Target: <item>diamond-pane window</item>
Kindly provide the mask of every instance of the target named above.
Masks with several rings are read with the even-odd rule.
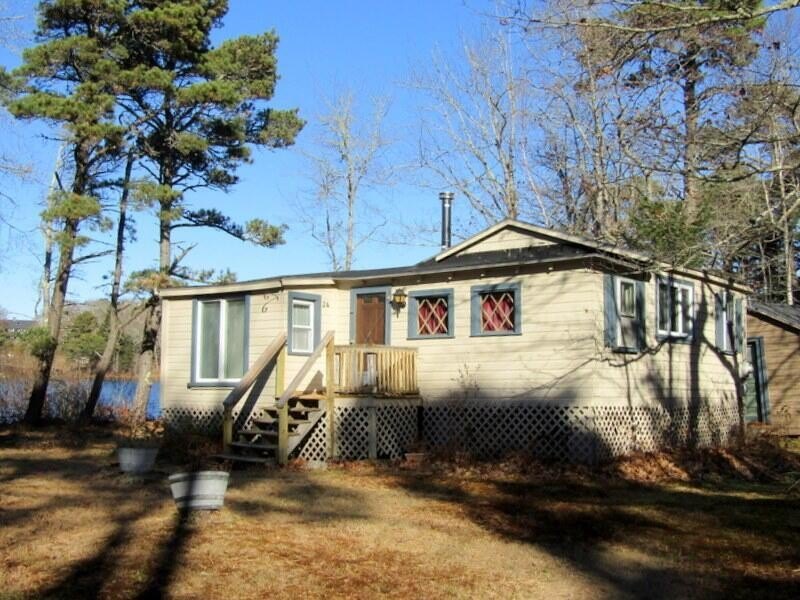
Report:
[[[481,320],[481,332],[487,333],[498,332],[515,332],[515,296],[513,292],[509,291],[498,291],[496,292],[486,292],[480,293]]]
[[[447,296],[430,296],[426,297],[419,297],[417,301],[417,335],[423,336],[430,335],[448,335],[448,313],[449,309]]]

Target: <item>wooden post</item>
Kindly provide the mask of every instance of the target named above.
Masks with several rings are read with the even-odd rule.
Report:
[[[326,350],[326,412],[328,436],[327,439],[327,457],[329,460],[334,458],[335,448],[335,377],[334,373],[335,361],[335,348],[333,337],[328,344]]]
[[[288,403],[278,409],[279,418],[278,429],[278,463],[285,466],[288,462],[288,444],[289,440],[288,431],[289,409]]]
[[[289,410],[288,403],[286,403],[278,409],[278,439],[277,460],[279,465],[286,465],[288,461],[288,432]],[[278,355],[276,365],[275,394],[277,399],[283,394],[285,385],[285,380],[286,346],[284,346]]]
[[[233,421],[232,408],[226,406],[224,407],[223,422],[223,451],[227,453],[230,449],[230,445],[233,440]]]

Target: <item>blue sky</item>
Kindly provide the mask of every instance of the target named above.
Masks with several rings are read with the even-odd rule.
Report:
[[[275,28],[281,39],[278,53],[280,78],[272,105],[279,108],[300,107],[301,115],[311,122],[325,110],[324,98],[350,88],[358,98],[389,96],[392,102],[387,124],[390,133],[402,141],[395,149],[397,160],[404,160],[414,141],[408,129],[420,107],[416,95],[403,84],[413,69],[424,67],[437,45],[445,53],[457,54],[462,37],[476,35],[485,24],[490,5],[476,0],[449,0],[393,2],[345,1],[262,2],[255,0],[233,0],[223,28],[215,33],[215,41]],[[240,222],[255,217],[289,225],[286,245],[273,249],[256,248],[219,233],[182,230],[178,239],[195,246],[186,263],[195,268],[231,269],[242,280],[279,274],[328,270],[326,253],[310,239],[304,227],[297,222],[297,204],[310,189],[307,162],[302,152],[313,149],[313,124],[301,135],[296,146],[290,150],[256,152],[253,163],[240,170],[241,182],[228,193],[196,192],[188,198],[194,207],[218,207]],[[28,124],[18,125],[1,120],[0,152],[20,157],[35,166],[34,175],[26,182],[2,180],[0,190],[15,202],[0,199],[3,217],[14,227],[0,226],[0,288],[6,292],[0,296],[0,306],[16,318],[32,317],[36,300],[42,242],[36,230],[39,212],[56,154],[56,145],[45,138],[46,129]],[[373,194],[372,202],[380,205],[391,223],[421,222],[438,228],[439,208],[436,189],[416,184],[413,180]],[[356,266],[366,268],[412,263],[437,252],[433,236],[411,237],[402,244],[376,242],[361,247]],[[156,265],[156,229],[153,216],[136,215],[137,239],[130,247],[126,272]],[[80,267],[71,284],[71,300],[85,300],[104,296],[103,276],[111,270],[110,262],[100,262]],[[10,2],[12,13],[30,16],[17,25],[28,32],[33,28],[33,1]],[[0,63],[12,68],[20,59],[13,53],[0,51]]]

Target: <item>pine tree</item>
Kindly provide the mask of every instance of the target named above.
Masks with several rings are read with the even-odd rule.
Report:
[[[159,269],[141,278],[150,290],[138,363],[136,404],[142,414],[148,398],[161,314],[159,290],[178,278],[189,278],[193,274],[179,263],[187,252],[173,253],[172,232],[181,227],[210,227],[267,247],[282,243],[283,228],[256,218],[243,226],[234,223],[218,210],[192,210],[184,194],[202,187],[226,191],[237,182],[236,167],[250,160],[251,147],[283,148],[292,144],[303,123],[295,110],[276,110],[266,105],[273,95],[278,77],[275,53],[279,39],[273,32],[227,40],[214,49],[209,41],[212,30],[220,25],[229,5],[226,0],[130,0],[124,31],[120,37],[127,53],[126,72],[130,74],[118,98],[122,118],[137,130],[137,151],[141,159],[140,166],[149,176],[138,188],[139,199],[156,209],[159,220]]]
[[[42,1],[39,6],[38,44],[24,52],[22,65],[12,73],[14,92],[7,106],[16,117],[26,119],[41,119],[60,127],[66,137],[74,167],[74,176],[71,184],[59,194],[42,218],[56,224],[58,231],[56,241],[59,257],[55,273],[51,304],[47,316],[48,339],[37,354],[39,365],[25,417],[26,422],[35,423],[41,419],[61,325],[71,275],[75,264],[91,257],[76,253],[89,242],[83,231],[88,225],[102,225],[102,217],[99,196],[100,176],[117,158],[124,143],[124,127],[114,121],[116,66],[119,48],[113,44],[113,35],[118,29],[123,15],[121,2],[112,1],[76,2],[68,0]]]

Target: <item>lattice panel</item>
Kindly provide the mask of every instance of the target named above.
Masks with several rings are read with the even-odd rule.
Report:
[[[337,458],[348,460],[368,459],[369,447],[369,409],[365,407],[336,407],[335,412],[335,425],[336,429],[335,444],[335,454]]]
[[[433,446],[452,450],[462,450],[484,458],[500,456],[511,451],[524,451],[543,458],[571,462],[592,462],[636,451],[654,451],[660,448],[692,445],[702,447],[724,445],[730,440],[738,425],[736,406],[721,404],[714,405],[702,404],[695,407],[680,407],[671,411],[661,408],[611,406],[607,407],[546,406],[531,404],[461,404],[426,406],[424,413],[425,440]]]
[[[564,407],[547,405],[491,404],[463,404],[446,406],[426,406],[424,413],[425,440],[435,446],[467,451],[479,457],[496,457],[511,451],[525,451],[541,457],[556,460],[564,460],[572,456],[573,460],[592,461],[596,455],[595,440],[590,428],[591,420],[588,409],[580,407]]]
[[[400,458],[416,439],[417,435],[417,425],[416,406],[384,406],[374,409],[376,413],[376,430],[377,452],[378,458],[389,458],[393,459]]]
[[[327,461],[328,427],[326,414],[324,411],[321,417],[301,444],[296,454],[301,458],[310,461]]]
[[[170,407],[162,409],[162,417],[167,425],[178,430],[201,431],[207,433],[219,433],[221,436],[223,416],[222,408]]]

